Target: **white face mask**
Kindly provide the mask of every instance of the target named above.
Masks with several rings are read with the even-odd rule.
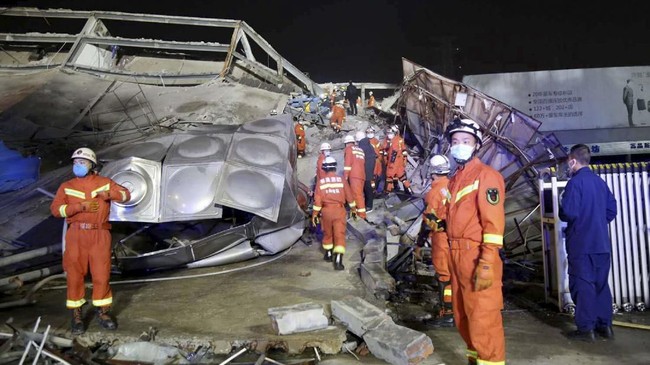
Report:
[[[387,136],[388,139],[393,139],[395,135],[392,133],[388,133]]]
[[[374,138],[374,133],[368,133],[367,136],[369,138]]]
[[[329,157],[331,152],[330,150],[324,150],[322,151],[325,157]]]
[[[463,164],[467,162],[471,158],[474,151],[475,147],[468,145],[462,144],[458,144],[452,146],[450,150],[451,155],[458,163]]]

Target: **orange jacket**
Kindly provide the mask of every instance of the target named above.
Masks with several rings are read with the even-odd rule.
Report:
[[[297,148],[298,150],[302,150],[304,151],[306,147],[306,136],[305,132],[304,127],[301,123],[296,123],[294,127],[294,131],[296,136],[297,144]]]
[[[364,180],[366,180],[365,171],[365,155],[362,149],[357,146],[348,143],[344,150],[344,176],[347,181],[350,178],[354,178]]]
[[[330,119],[331,124],[332,123],[337,123],[342,124],[343,120],[345,119],[346,113],[345,109],[343,106],[335,104],[332,109],[332,115]]]
[[[373,95],[371,95],[368,100],[367,105],[369,107],[374,107],[375,103],[375,99]]]
[[[334,206],[343,207],[347,201],[351,208],[356,206],[352,197],[352,193],[349,185],[344,178],[338,175],[333,171],[328,171],[321,179],[317,181],[314,196],[313,211],[312,216],[316,216],[319,214],[323,207]]]
[[[447,232],[450,240],[470,240],[481,244],[483,256],[488,249],[495,255],[494,249],[502,248],[505,225],[505,211],[504,207],[505,191],[505,184],[502,175],[497,171],[481,162],[479,158],[475,157],[465,164],[464,168],[458,170],[449,182],[449,203],[447,213]]]
[[[441,231],[443,227],[439,227],[437,221],[440,220],[445,220],[447,216],[446,207],[447,196],[449,195],[448,186],[449,179],[446,177],[442,177],[437,180],[433,181],[430,189],[425,196],[426,207],[423,215],[425,224],[429,226],[433,232]]]
[[[92,173],[82,178],[74,178],[61,184],[50,207],[51,212],[55,217],[62,218],[66,218],[67,223],[73,223],[77,222],[82,223],[99,224],[108,222],[110,210],[110,201],[105,201],[96,197],[98,192],[109,191],[111,200],[119,202],[124,202],[130,200],[130,194],[129,190],[119,185],[109,178]],[[90,200],[95,200],[99,202],[99,208],[97,212],[82,212],[81,203]]]
[[[326,156],[321,152],[317,160],[316,167],[316,177],[315,181],[317,182],[325,175],[325,171],[322,168],[322,164]]]
[[[381,152],[381,142],[376,138],[374,137],[369,139],[369,141],[371,145],[375,151],[376,157],[376,161],[375,165],[374,174],[376,176],[380,175],[382,171],[383,158],[383,154]]]
[[[397,176],[398,177],[405,173],[405,158],[407,153],[404,141],[402,137],[398,135],[395,135],[386,148],[387,154],[386,158],[387,170],[386,175],[389,177]]]

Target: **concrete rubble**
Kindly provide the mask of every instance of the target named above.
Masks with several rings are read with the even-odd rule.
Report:
[[[323,306],[315,303],[303,303],[295,305],[282,307],[269,308],[268,312],[274,330],[277,334],[282,335],[319,330],[327,328],[329,324],[329,320],[325,315]]]

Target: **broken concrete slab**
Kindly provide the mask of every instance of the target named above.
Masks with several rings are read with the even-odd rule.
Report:
[[[387,244],[399,244],[400,242],[400,235],[393,235],[390,231],[386,231],[386,240]]]
[[[402,200],[394,193],[389,193],[386,199],[385,199],[384,203],[389,210],[390,210],[394,207],[402,203]]]
[[[386,261],[389,261],[395,257],[399,252],[400,245],[398,244],[390,243],[392,244],[387,244],[386,249]]]
[[[376,263],[385,264],[386,260],[386,256],[385,252],[386,246],[386,241],[382,238],[374,238],[367,242],[362,251],[362,261],[366,263]]]
[[[362,263],[360,267],[360,273],[361,279],[365,286],[374,293],[375,297],[380,298],[388,299],[391,293],[396,292],[396,281],[385,269],[384,265],[376,263]]]
[[[361,298],[354,296],[349,296],[341,300],[335,300],[331,301],[332,315],[339,321],[344,324],[349,331],[360,337],[361,337],[369,330],[377,327],[382,323],[387,321],[392,323],[391,317],[375,306],[366,301]]]
[[[433,353],[434,349],[431,339],[426,334],[398,325],[393,322],[389,322],[385,321],[373,329],[368,331],[363,337],[370,351],[373,355],[386,361],[391,364],[399,365],[410,364],[419,364]]]
[[[369,240],[378,238],[379,236],[375,227],[363,219],[352,220],[348,220],[347,225],[348,230],[364,244],[368,242]]]
[[[302,303],[295,305],[271,308],[268,309],[268,314],[271,318],[272,326],[276,334],[282,335],[319,330],[327,328],[329,324],[328,318],[324,313],[323,305],[314,303]]]
[[[394,216],[398,217],[404,221],[409,221],[417,218],[421,214],[425,207],[424,200],[420,198],[411,198],[393,206],[388,208],[388,211]]]

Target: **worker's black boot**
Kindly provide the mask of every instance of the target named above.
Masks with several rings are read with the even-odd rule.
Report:
[[[330,249],[328,250],[326,250],[324,255],[323,259],[328,262],[332,262],[333,258],[332,250]]]
[[[587,342],[594,342],[595,340],[595,335],[593,330],[583,331],[579,330],[575,330],[575,331],[570,332],[567,336],[569,339]]]
[[[110,306],[106,306],[102,307],[97,307],[97,316],[99,323],[101,327],[107,330],[114,330],[117,328],[117,324],[113,318],[110,313]]]
[[[83,308],[79,307],[78,308],[72,309],[71,330],[72,335],[76,336],[85,333],[85,326],[83,320],[83,314],[82,309]]]
[[[611,326],[605,326],[601,327],[597,327],[596,329],[596,333],[601,337],[605,339],[613,339],[614,335],[613,330]]]
[[[343,254],[341,253],[336,253],[334,256],[334,269],[338,271],[342,270],[346,269],[345,268],[342,262],[343,258]]]

